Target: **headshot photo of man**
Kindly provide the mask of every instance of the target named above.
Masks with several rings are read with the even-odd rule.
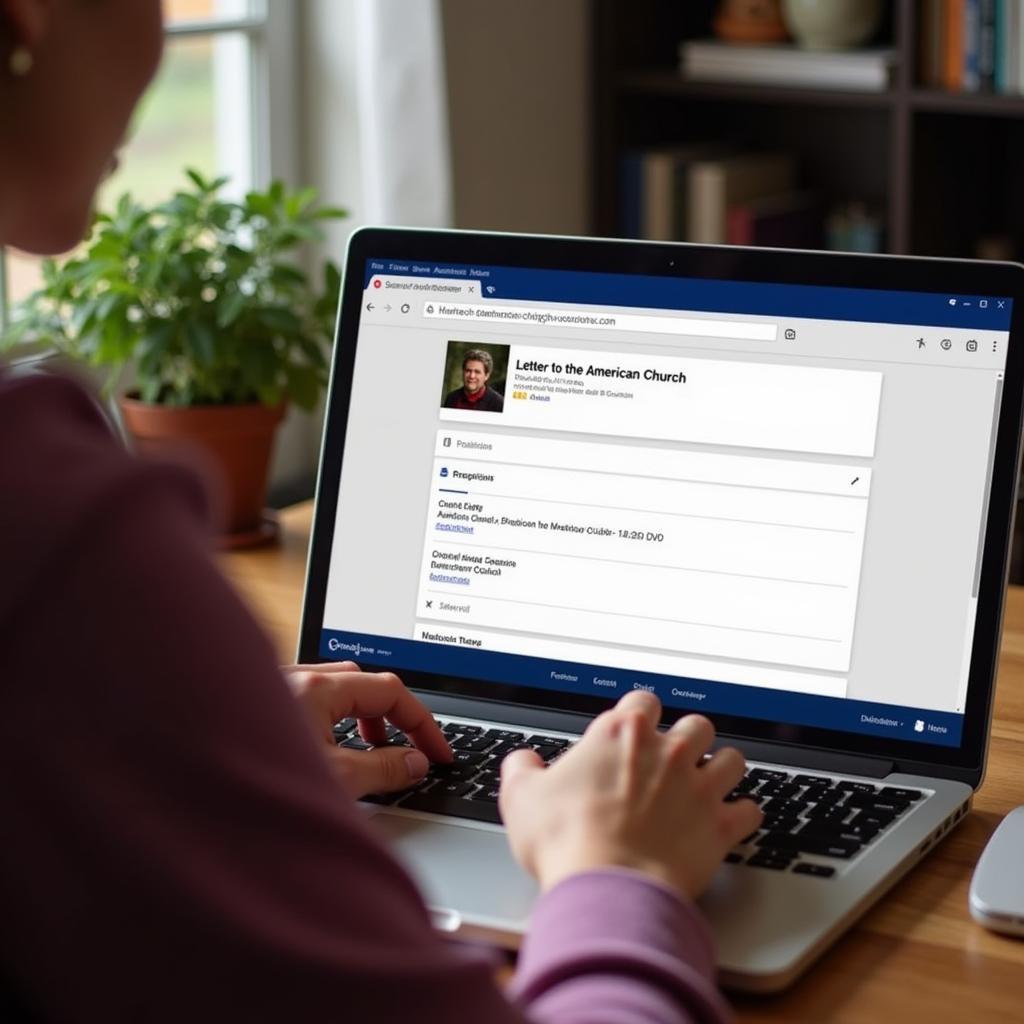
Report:
[[[490,382],[495,370],[495,361],[490,351],[480,347],[466,349],[462,354],[461,363],[461,385],[445,394],[443,408],[496,413],[502,413],[504,400],[502,393],[491,386]],[[450,372],[454,375],[454,366]],[[454,354],[450,352],[449,359]]]

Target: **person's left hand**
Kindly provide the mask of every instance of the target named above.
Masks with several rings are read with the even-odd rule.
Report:
[[[331,662],[322,664],[286,666],[282,670],[293,691],[310,716],[316,733],[327,745],[327,754],[346,789],[357,799],[367,794],[401,790],[422,779],[428,771],[430,761],[449,763],[453,757],[451,749],[430,711],[401,682],[393,673],[363,673],[354,662]],[[363,751],[337,747],[332,730],[333,724],[346,717],[357,717],[360,736],[376,749]],[[386,726],[388,722],[404,732],[414,747],[387,746]]]

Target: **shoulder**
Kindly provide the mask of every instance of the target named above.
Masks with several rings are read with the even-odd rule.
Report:
[[[0,375],[0,494],[15,496],[0,506],[0,561],[9,571],[0,592],[0,619],[6,602],[16,599],[19,589],[50,569],[62,550],[88,536],[95,519],[125,514],[139,496],[154,493],[187,516],[202,523],[207,513],[202,484],[183,468],[140,461],[125,450],[93,397],[74,381],[50,374]]]
[[[445,407],[450,407],[454,405],[458,398],[462,390],[461,388],[457,388],[446,395],[443,403]]]

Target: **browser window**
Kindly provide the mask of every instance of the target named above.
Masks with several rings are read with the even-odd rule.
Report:
[[[358,657],[375,664],[615,699],[632,688],[651,689],[668,706],[953,745],[960,744],[989,480],[1011,312],[1009,299],[418,263],[376,259],[367,268],[321,645],[324,658]]]

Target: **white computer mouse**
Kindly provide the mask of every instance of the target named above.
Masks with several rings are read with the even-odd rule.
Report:
[[[972,916],[988,928],[1005,933],[1024,936],[1024,805],[1008,814],[990,839],[982,854],[974,873],[970,888],[969,905]]]

